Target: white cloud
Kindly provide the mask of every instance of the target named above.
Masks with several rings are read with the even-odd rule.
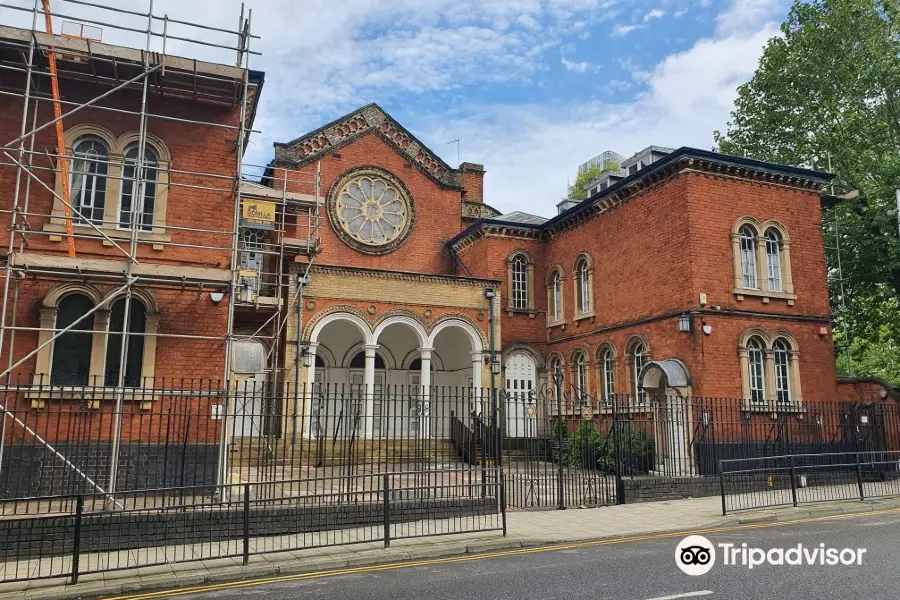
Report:
[[[561,56],[561,63],[567,71],[573,71],[583,73],[596,70],[596,68],[587,61],[571,61]]]
[[[655,19],[659,19],[665,16],[666,13],[663,9],[655,8],[646,13],[642,19],[646,22]]]
[[[734,2],[725,10],[718,14],[716,20],[718,35],[728,35],[754,28],[769,21],[778,14],[782,4],[782,0],[742,0],[738,2]]]
[[[643,28],[643,25],[639,25],[635,24],[631,25],[626,25],[618,24],[613,27],[613,35],[618,37],[622,37],[636,30]]]

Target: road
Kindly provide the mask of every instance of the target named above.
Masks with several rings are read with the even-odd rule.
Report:
[[[181,600],[243,599],[264,600],[326,600],[339,599],[382,600],[446,600],[455,599],[525,600],[533,598],[544,600],[660,600],[699,598],[706,600],[807,600],[864,598],[868,600],[894,600],[900,596],[900,543],[900,511],[883,514],[748,529],[722,530],[705,535],[717,548],[716,563],[706,575],[688,576],[675,565],[675,550],[681,538],[662,538],[557,549],[518,551],[465,561],[437,561],[424,565],[240,587],[177,596]],[[790,548],[801,544],[808,549],[825,547],[866,549],[859,566],[760,566],[751,570],[744,566],[724,566],[719,544],[732,544],[741,549],[743,543],[766,550],[778,547]]]

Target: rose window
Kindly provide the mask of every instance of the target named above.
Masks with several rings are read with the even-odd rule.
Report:
[[[412,207],[404,187],[390,175],[374,169],[366,169],[364,173],[357,173],[353,176],[338,181],[333,189],[329,210],[342,238],[353,246],[363,251],[379,253],[391,250],[402,242],[409,229],[412,213]]]

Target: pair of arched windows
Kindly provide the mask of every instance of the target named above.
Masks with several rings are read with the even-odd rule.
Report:
[[[744,396],[751,405],[772,402],[779,404],[788,404],[800,400],[798,363],[796,348],[793,342],[782,334],[770,336],[762,332],[745,335],[745,341],[740,348],[743,374]]]
[[[787,295],[789,300],[793,300],[793,285],[791,279],[789,241],[783,227],[773,221],[762,223],[748,217],[738,221],[733,232],[733,238],[735,257],[735,292],[739,294],[774,295]]]
[[[573,273],[575,320],[594,314],[593,289],[593,266],[589,254],[583,253],[575,260]],[[548,279],[547,287],[548,295],[548,325],[555,325],[565,321],[564,310],[565,303],[563,285],[563,269],[558,266],[551,269]]]
[[[122,362],[123,328],[125,320],[125,297],[113,302],[109,310],[108,324],[105,331],[95,331],[94,301],[86,295],[73,292],[63,297],[57,305],[54,329],[58,331],[73,325],[72,329],[63,333],[53,341],[52,354],[50,365],[50,385],[68,386],[100,385],[100,381],[92,380],[92,368],[95,351],[101,348],[105,351],[102,374],[104,386],[118,386]],[[141,381],[147,316],[146,306],[136,298],[132,298],[128,318],[128,330],[129,336],[124,358],[124,386],[129,387],[138,387]],[[105,344],[95,344],[96,335],[103,336]]]
[[[78,139],[72,146],[73,158],[70,173],[70,196],[76,221],[103,225],[106,206],[110,200],[107,196],[110,160],[110,149],[103,140],[95,136],[86,136]],[[152,229],[156,198],[159,161],[157,154],[149,145],[145,145],[142,157],[139,144],[132,143],[124,150],[119,191],[117,213],[115,224],[119,229],[130,229],[134,226],[140,231],[148,231]],[[142,164],[141,177],[138,171],[138,163]]]

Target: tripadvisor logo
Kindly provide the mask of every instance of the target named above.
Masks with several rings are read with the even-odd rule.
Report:
[[[862,548],[842,548],[827,547],[824,543],[812,546],[800,544],[786,548],[777,548],[765,549],[752,547],[745,543],[738,545],[730,543],[720,543],[715,545],[705,537],[693,535],[685,538],[676,546],[675,557],[676,565],[686,574],[696,576],[708,573],[715,564],[718,555],[723,566],[734,566],[745,567],[751,570],[762,565],[779,566],[859,566],[863,564],[863,557],[867,550]]]

